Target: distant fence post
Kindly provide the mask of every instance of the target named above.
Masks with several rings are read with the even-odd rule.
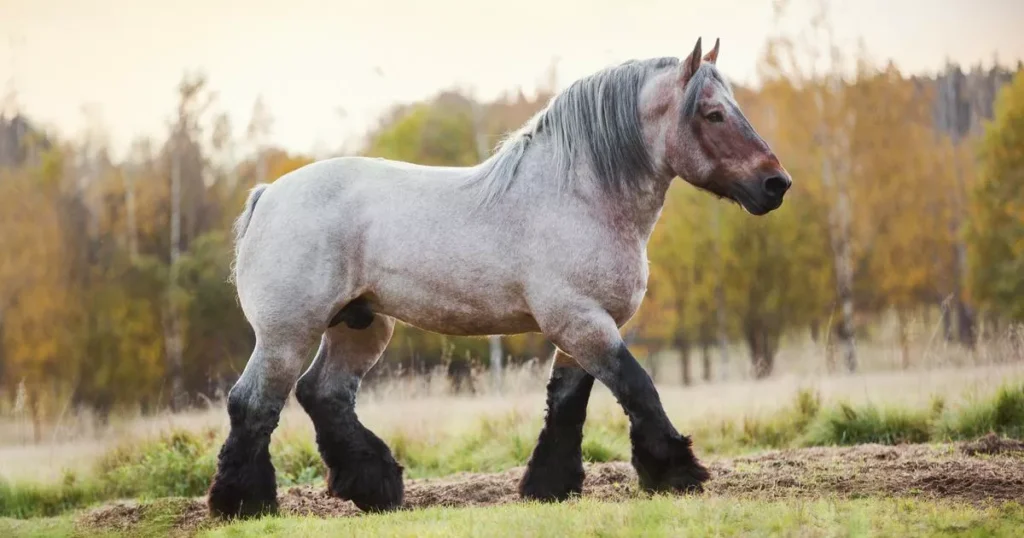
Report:
[[[497,335],[493,335],[489,337],[490,351],[490,368],[492,372],[494,387],[500,393],[502,390],[502,350],[501,337]]]

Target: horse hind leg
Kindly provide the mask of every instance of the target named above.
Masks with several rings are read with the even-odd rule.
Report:
[[[208,507],[213,515],[221,517],[246,517],[276,512],[277,508],[275,471],[270,459],[269,448],[271,434],[278,424],[280,413],[300,371],[311,341],[293,334],[283,338],[257,334],[256,347],[242,374],[228,394],[228,412],[231,424],[229,434],[219,453],[217,471],[208,492]]]
[[[356,395],[363,375],[375,364],[388,344],[394,329],[394,319],[381,315],[365,316],[360,309],[352,309],[351,318],[330,328],[324,333],[316,358],[295,387],[297,399],[314,423],[319,451],[328,469],[327,483],[329,492],[338,498],[350,500],[363,511],[384,511],[399,507],[403,503],[404,488],[402,480],[403,468],[394,458],[389,448],[380,438],[360,423],[355,412]]]
[[[581,493],[585,476],[582,457],[582,438],[587,406],[595,378],[581,368],[573,358],[560,351],[556,350],[547,387],[547,410],[543,427],[525,472],[519,484],[520,495],[525,498],[545,501],[564,500],[572,495]]]

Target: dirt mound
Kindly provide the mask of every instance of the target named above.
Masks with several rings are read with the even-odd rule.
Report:
[[[1024,454],[1024,442],[1012,439],[1001,437],[994,433],[991,433],[972,442],[961,445],[961,450],[968,455],[991,455],[1009,453],[1019,453]]]
[[[1024,459],[1004,448],[1015,446],[1000,440],[981,439],[973,443],[958,445],[911,445],[897,446],[865,445],[843,448],[817,448],[784,450],[730,459],[708,460],[713,479],[707,483],[707,495],[755,498],[819,498],[824,496],[859,497],[874,495],[933,498],[975,503],[1010,501],[1024,502]],[[520,502],[516,487],[525,468],[520,467],[502,473],[488,474],[467,473],[436,479],[408,480],[405,486],[405,510],[438,506],[486,506]],[[583,496],[599,500],[618,501],[642,497],[636,485],[636,474],[627,462],[587,464]],[[327,517],[357,516],[362,512],[350,502],[330,497],[322,485],[292,487],[279,493],[281,514]],[[85,515],[81,523],[93,528],[128,531],[146,517],[146,506],[129,502],[110,505]],[[204,499],[188,499],[175,509],[174,529],[183,534],[214,525],[208,517]]]
[[[710,492],[729,496],[752,496],[764,498],[797,497],[818,497],[829,494],[845,497],[860,497],[870,495],[909,496],[947,499],[976,503],[1013,500],[1024,501],[1024,460],[1004,455],[990,458],[978,458],[967,455],[965,450],[954,445],[937,446],[923,445],[890,446],[874,445],[861,445],[847,448],[816,448],[781,451],[717,462],[713,465],[714,477],[708,487]]]
[[[79,521],[82,525],[92,528],[100,528],[112,531],[128,531],[138,525],[143,519],[143,507],[136,501],[122,501],[109,504],[84,514]]]

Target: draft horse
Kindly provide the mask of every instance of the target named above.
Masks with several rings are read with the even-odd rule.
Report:
[[[716,66],[719,44],[702,57],[700,39],[687,59],[663,58],[625,62],[574,82],[498,148],[488,160],[474,167],[432,167],[372,158],[346,157],[318,161],[253,189],[236,224],[234,279],[241,307],[256,336],[255,350],[227,399],[230,427],[207,498],[212,514],[230,517],[270,513],[277,509],[275,473],[267,447],[291,388],[314,424],[319,451],[328,469],[328,491],[366,511],[390,510],[403,504],[403,469],[384,442],[360,422],[354,409],[360,380],[379,360],[398,320],[426,330],[451,335],[489,335],[540,332],[557,347],[548,384],[546,420],[519,487],[525,499],[561,500],[581,491],[584,475],[580,445],[587,404],[595,378],[609,388],[629,418],[633,465],[645,491],[698,492],[710,475],[693,454],[690,439],[677,431],[665,413],[653,382],[624,344],[619,330],[639,308],[649,279],[646,247],[674,177],[735,203],[754,216],[778,209],[792,180],[771,149],[748,122]],[[320,347],[306,372],[300,372],[318,338]]]

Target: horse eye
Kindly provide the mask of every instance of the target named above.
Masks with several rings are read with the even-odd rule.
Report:
[[[724,115],[719,111],[713,111],[706,116],[707,120],[714,123],[719,123],[724,121]]]

